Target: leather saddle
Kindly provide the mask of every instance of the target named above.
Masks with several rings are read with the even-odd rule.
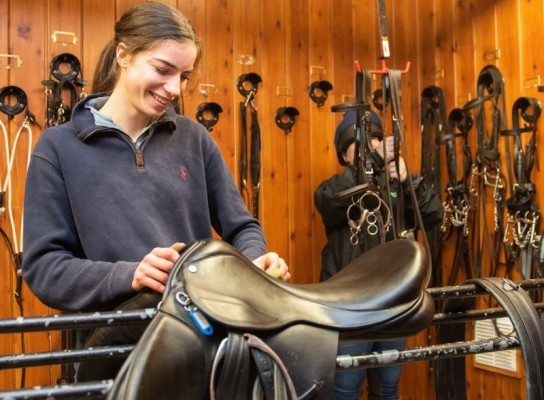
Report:
[[[366,253],[327,281],[313,284],[296,284],[282,281],[263,272],[232,246],[220,240],[210,239],[195,242],[185,247],[172,272],[162,299],[148,292],[140,293],[144,302],[160,301],[156,315],[149,324],[119,372],[109,393],[108,399],[293,399],[328,399],[332,397],[338,340],[365,340],[407,337],[421,331],[431,323],[434,313],[434,302],[424,287],[429,266],[426,253],[419,242],[401,239],[386,243]]]

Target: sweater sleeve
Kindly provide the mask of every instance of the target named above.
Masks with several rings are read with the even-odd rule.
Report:
[[[215,149],[212,153],[206,166],[206,174],[208,195],[212,225],[221,238],[235,247],[251,260],[252,260],[266,253],[266,242],[263,230],[258,220],[251,216],[235,184],[232,176],[218,148],[214,145]]]

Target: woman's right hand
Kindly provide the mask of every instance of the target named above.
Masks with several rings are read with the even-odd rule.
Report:
[[[160,293],[164,293],[165,287],[170,273],[175,263],[179,257],[179,251],[184,247],[185,243],[176,243],[171,246],[166,248],[155,248],[142,259],[135,271],[132,283],[132,287],[135,291],[139,291],[146,287]]]

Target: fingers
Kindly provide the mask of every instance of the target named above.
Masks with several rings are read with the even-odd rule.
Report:
[[[285,281],[289,281],[291,276],[290,275],[288,267],[284,259],[280,257],[275,253],[272,253],[272,262],[265,268],[265,272],[277,278],[281,279]]]
[[[137,267],[133,279],[132,286],[134,290],[139,291],[146,287],[158,292],[163,293],[170,273],[175,263],[179,257],[179,252],[170,246],[169,248],[156,248],[146,255]]]
[[[286,281],[290,280],[290,275],[288,267],[284,259],[280,257],[277,253],[273,252],[269,252],[259,257],[253,261],[255,265],[267,273],[275,277]]]
[[[176,242],[170,246],[170,248],[178,252],[179,252],[185,247],[185,243],[181,242]]]

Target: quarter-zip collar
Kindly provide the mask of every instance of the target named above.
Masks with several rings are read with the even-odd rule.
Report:
[[[108,95],[104,93],[87,96],[74,107],[71,120],[77,135],[80,139],[85,142],[91,137],[97,134],[115,131],[116,132],[121,132],[126,135],[126,134],[112,124],[112,126],[105,126],[95,125],[93,113],[85,106],[89,104],[96,108],[100,108],[100,105],[104,103]],[[167,127],[166,131],[168,131],[171,135],[176,128],[175,117],[176,114],[173,106],[169,105],[163,115],[152,122],[148,128],[137,140],[135,144],[141,143],[159,127]]]

